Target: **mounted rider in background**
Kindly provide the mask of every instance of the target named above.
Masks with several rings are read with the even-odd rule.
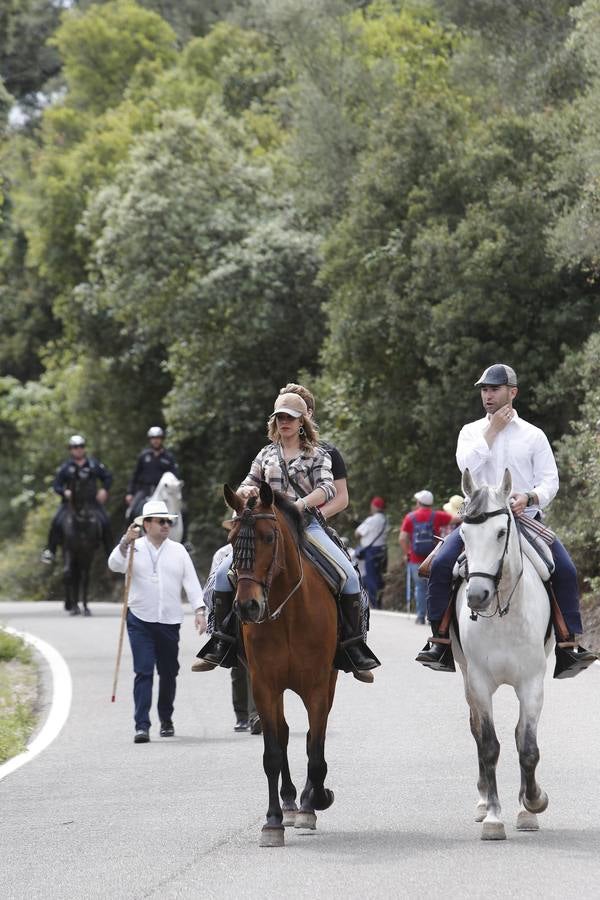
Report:
[[[93,482],[96,493],[96,512],[101,526],[103,545],[108,556],[112,550],[113,544],[108,516],[105,509],[112,480],[112,474],[100,461],[86,454],[86,442],[83,436],[75,434],[67,441],[70,457],[57,470],[53,484],[54,491],[61,496],[62,502],[51,523],[48,538],[48,545],[41,555],[41,561],[49,565],[54,561],[58,545],[62,542],[64,519],[72,493],[72,484],[75,477]],[[101,481],[101,488],[97,488],[97,481]]]
[[[164,447],[164,430],[158,426],[149,427],[147,434],[150,443],[139,455],[127,489],[125,500],[128,507],[126,517],[131,518],[140,512],[144,501],[151,496],[165,473],[170,471],[179,478],[178,465],[172,452]]]

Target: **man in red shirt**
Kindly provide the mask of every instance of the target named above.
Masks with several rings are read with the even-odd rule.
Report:
[[[413,496],[416,502],[414,510],[406,515],[402,523],[399,536],[399,544],[406,555],[407,565],[407,607],[410,603],[413,585],[416,611],[416,624],[425,624],[427,607],[426,602],[427,580],[418,575],[419,566],[434,548],[436,542],[433,535],[439,535],[442,528],[457,521],[456,517],[442,510],[433,509],[433,494],[428,490],[420,490]]]

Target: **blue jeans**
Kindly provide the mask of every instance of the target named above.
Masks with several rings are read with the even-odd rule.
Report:
[[[158,713],[161,723],[172,720],[176,687],[176,678],[179,670],[178,653],[180,624],[151,623],[140,620],[129,610],[127,616],[127,628],[132,652],[135,675],[133,696],[135,709],[134,717],[136,729],[148,730],[150,726],[150,710],[152,702],[153,677],[155,666],[159,676]]]
[[[365,548],[364,558],[365,572],[363,582],[369,596],[370,605],[378,609],[379,603],[379,592],[384,588],[384,582],[382,569],[385,561],[384,552],[385,548],[381,546],[374,547],[370,546]]]
[[[328,555],[332,557],[344,572],[347,579],[342,593],[345,595],[356,594],[360,592],[359,578],[350,560],[326,533],[323,528],[312,518],[305,530],[314,538],[316,543],[326,551]],[[231,591],[231,585],[227,576],[232,560],[232,553],[221,562],[217,571],[215,585],[215,591]]]
[[[463,548],[463,543],[458,528],[448,535],[433,559],[427,594],[427,604],[428,616],[431,621],[439,622],[448,604],[453,567]],[[568,630],[574,634],[582,634],[583,628],[579,608],[579,593],[576,569],[567,551],[557,538],[551,548],[556,569],[551,579],[557,601],[565,620]]]
[[[407,590],[406,594],[407,608],[410,602],[412,592],[410,588],[414,588],[414,593],[416,612],[417,618],[425,620],[427,609],[427,579],[423,578],[418,575],[418,570],[421,564],[417,562],[413,563],[409,561],[407,576]]]

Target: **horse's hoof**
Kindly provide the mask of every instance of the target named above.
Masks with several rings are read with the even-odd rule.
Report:
[[[84,616],[88,617],[92,615],[91,610],[87,608],[85,608],[84,611]]]
[[[332,790],[325,788],[322,789],[322,793],[316,794],[314,787],[310,792],[308,799],[310,804],[314,809],[323,810],[328,809],[334,801],[334,794]]]
[[[268,826],[264,825],[262,829],[259,844],[260,847],[280,847],[284,846],[284,826]]]
[[[72,616],[76,616],[81,614],[81,612],[79,608],[77,607],[73,608],[72,608],[69,613]]]
[[[536,814],[530,812],[526,810],[521,810],[518,814],[516,825],[517,831],[533,832],[539,830],[539,826]]]
[[[548,796],[545,791],[541,791],[539,798],[535,801],[529,801],[525,795],[522,800],[523,805],[528,812],[536,814],[544,812],[548,806],[549,800]]]
[[[292,809],[283,809],[283,818],[282,823],[284,827],[294,827],[295,825],[298,812],[297,807]]]
[[[483,821],[487,814],[487,804],[482,801],[477,804],[475,818],[475,822],[479,823]]]
[[[316,830],[316,824],[317,818],[314,812],[299,810],[296,815],[294,826],[297,829],[301,829]]]
[[[485,822],[484,820],[482,827],[481,840],[506,840],[506,834],[503,822]]]

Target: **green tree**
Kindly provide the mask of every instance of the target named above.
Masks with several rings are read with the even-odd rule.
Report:
[[[62,24],[50,40],[50,44],[58,49],[63,65],[63,74],[67,85],[69,106],[98,114],[118,104],[137,67],[150,60],[161,68],[175,61],[175,33],[157,14],[144,9],[131,0],[115,0],[98,6],[92,5],[85,12],[75,9],[63,13]]]
[[[579,347],[596,316],[597,290],[579,273],[556,272],[547,246],[546,229],[554,205],[550,184],[556,147],[538,121],[503,115],[481,124],[465,115],[458,97],[425,100],[418,93],[402,97],[390,114],[377,146],[365,158],[349,210],[327,245],[324,279],[333,294],[328,304],[330,333],[325,346],[323,391],[332,397],[330,403],[343,447],[348,448],[365,494],[370,490],[373,458],[382,459],[389,495],[409,500],[416,484],[427,484],[438,493],[454,492],[459,478],[454,460],[455,438],[463,422],[481,415],[477,392],[468,389],[484,366],[499,359],[516,364],[523,386],[519,409],[536,421],[542,414],[545,430],[556,439],[566,424],[566,410],[555,398],[541,409],[535,388],[545,381],[549,360],[560,361],[570,347]]]

